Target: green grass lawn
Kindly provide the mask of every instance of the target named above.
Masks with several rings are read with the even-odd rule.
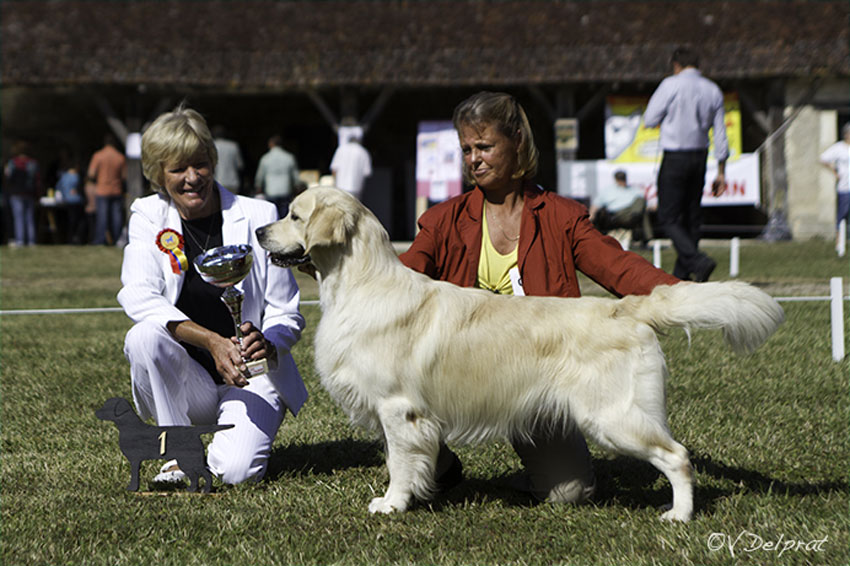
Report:
[[[658,508],[672,497],[668,481],[646,463],[593,450],[598,489],[592,503],[578,507],[534,503],[507,486],[521,467],[507,443],[457,448],[465,466],[466,481],[442,497],[397,516],[369,516],[367,503],[387,485],[382,449],[372,436],[353,428],[321,388],[312,363],[312,337],[319,315],[317,306],[303,306],[309,327],[293,352],[312,397],[298,418],[287,417],[277,438],[267,477],[260,485],[228,487],[216,483],[213,495],[126,493],[130,469],[118,449],[115,425],[97,420],[93,412],[110,396],[130,397],[128,366],[122,355],[123,338],[131,323],[121,312],[65,315],[3,315],[0,319],[0,439],[0,541],[3,565],[142,564],[146,565],[399,564],[580,564],[619,565],[848,564],[848,513],[848,363],[831,360],[828,302],[787,302],[787,323],[758,351],[748,358],[731,355],[716,332],[697,332],[690,341],[679,331],[661,338],[669,362],[668,409],[673,435],[691,451],[695,472],[695,518],[687,525],[661,523]],[[42,247],[0,250],[0,309],[115,307],[121,252],[111,248]],[[838,259],[828,242],[747,244],[741,248],[741,279],[756,283],[776,296],[827,296],[830,276],[850,277],[848,258]],[[715,279],[728,278],[728,249],[714,246],[707,249],[719,262]],[[142,488],[146,490],[159,462],[143,465]],[[315,298],[316,287],[303,279],[304,298]],[[663,264],[672,266],[672,251],[664,250]],[[585,292],[599,292],[586,280]]]

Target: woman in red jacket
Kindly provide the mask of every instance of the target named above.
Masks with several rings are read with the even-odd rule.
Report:
[[[481,92],[462,102],[454,111],[453,121],[462,148],[465,180],[476,189],[432,208],[419,219],[420,231],[410,249],[400,257],[406,265],[433,278],[464,286],[477,287],[503,294],[580,297],[577,269],[617,296],[648,293],[658,284],[675,284],[680,280],[654,267],[639,255],[622,250],[616,240],[595,230],[583,204],[544,191],[531,181],[536,173],[538,155],[526,114],[517,101],[509,94]],[[531,441],[511,439],[526,471],[522,486],[540,500],[559,502],[581,502],[593,493],[595,481],[586,442],[575,426],[568,426],[564,434],[559,423],[542,423]],[[462,467],[458,458],[444,445],[437,466],[437,484],[445,490],[462,480]],[[494,339],[498,339],[498,329],[494,329]]]

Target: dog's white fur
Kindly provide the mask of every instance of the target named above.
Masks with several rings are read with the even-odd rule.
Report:
[[[385,495],[371,500],[369,511],[386,513],[406,510],[413,497],[426,498],[433,493],[435,464],[440,442],[478,442],[500,437],[527,437],[536,423],[574,421],[585,435],[607,449],[649,461],[669,478],[673,489],[673,505],[662,518],[688,521],[693,509],[691,468],[686,449],[672,438],[666,423],[665,394],[666,364],[654,331],[664,328],[722,328],[727,341],[735,350],[750,351],[766,340],[784,319],[783,310],[770,296],[742,282],[688,283],[658,287],[649,296],[630,296],[622,299],[590,298],[507,297],[436,281],[405,267],[399,260],[384,229],[370,211],[343,191],[319,186],[294,198],[288,217],[258,230],[259,241],[279,265],[308,254],[319,272],[322,317],[315,338],[315,360],[323,385],[357,425],[380,429],[385,437],[390,483]]]

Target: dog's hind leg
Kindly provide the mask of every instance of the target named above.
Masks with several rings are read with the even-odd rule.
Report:
[[[669,438],[672,448],[665,446],[656,446],[651,449],[652,454],[648,460],[667,477],[671,484],[673,492],[673,498],[672,507],[660,516],[662,520],[688,522],[693,514],[693,484],[692,469],[686,449],[680,444]]]
[[[389,513],[406,510],[414,496],[423,499],[429,498],[434,490],[434,470],[439,450],[440,432],[439,425],[430,417],[420,414],[407,399],[396,397],[383,402],[378,411],[386,442],[386,457],[390,480],[389,486],[383,497],[374,498],[369,505],[369,512],[374,513]]]
[[[649,462],[665,475],[671,483],[673,494],[673,504],[662,516],[663,520],[689,522],[693,511],[693,483],[691,466],[686,449],[674,440],[667,425],[664,384],[667,373],[662,352],[650,328],[638,328],[643,335],[643,347],[630,358],[637,363],[629,373],[631,386],[624,382],[610,381],[611,402],[603,406],[583,406],[578,410],[583,416],[576,417],[583,431],[605,447]]]
[[[212,486],[212,476],[208,468],[204,466],[201,471],[200,475],[204,480],[204,484],[202,488],[203,493],[210,493]]]
[[[602,437],[595,439],[602,445],[623,454],[629,455],[649,462],[665,475],[670,482],[673,492],[673,502],[669,509],[660,517],[664,520],[689,522],[693,511],[693,483],[691,466],[687,450],[672,438],[666,426],[634,406],[617,419],[613,419],[607,424]]]
[[[197,470],[193,469],[188,470],[183,470],[189,480],[190,483],[187,491],[195,493],[198,492],[200,485],[200,475]],[[209,492],[210,484],[208,481],[201,489],[205,492]]]

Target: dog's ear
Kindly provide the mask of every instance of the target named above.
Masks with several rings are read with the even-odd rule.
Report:
[[[305,236],[306,252],[309,253],[312,248],[317,247],[343,244],[348,240],[356,225],[356,211],[344,206],[338,206],[334,203],[327,203],[317,202],[310,216]]]
[[[134,415],[136,414],[131,405],[130,402],[123,398],[118,397],[109,400],[113,402],[112,404],[112,408],[114,416],[118,418],[122,417],[128,413]]]

